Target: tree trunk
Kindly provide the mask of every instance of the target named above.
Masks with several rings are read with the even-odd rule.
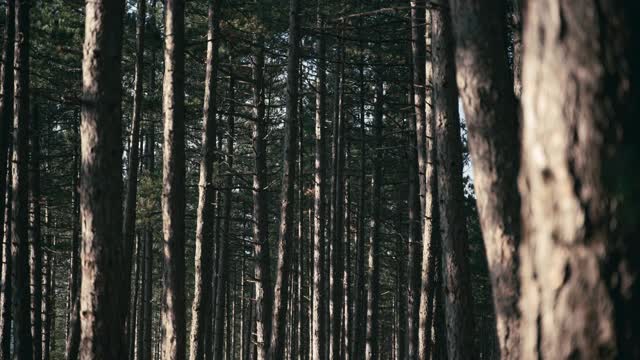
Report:
[[[210,0],[208,14],[207,54],[203,119],[202,144],[200,166],[199,193],[196,226],[196,240],[194,282],[195,291],[192,306],[190,345],[190,360],[200,360],[204,358],[206,324],[212,311],[212,284],[211,269],[213,265],[213,202],[213,164],[215,157],[215,139],[217,130],[216,117],[216,92],[217,86],[219,34],[220,6],[220,0]]]
[[[345,135],[344,99],[345,53],[344,44],[340,43],[337,50],[338,54],[338,72],[336,82],[336,93],[333,141],[332,148],[333,152],[332,183],[333,187],[332,202],[333,203],[331,216],[332,220],[331,257],[330,321],[329,360],[340,360],[340,330],[342,326],[343,276],[344,259],[343,254],[344,229],[343,225],[344,219],[344,181],[343,177],[345,156]]]
[[[636,34],[640,29],[632,14],[639,10],[635,2],[577,3],[568,4],[555,1],[529,2],[524,34],[525,50],[523,61],[523,153],[519,184],[522,200],[523,242],[520,249],[522,292],[520,305],[522,310],[522,353],[524,358],[640,358],[640,315],[635,309],[640,297],[638,283],[640,251],[636,237],[640,230],[635,210],[640,199],[640,174],[636,165],[640,149],[634,137],[638,130],[640,83],[637,76],[640,65],[640,49]]]
[[[373,124],[375,144],[374,167],[374,172],[372,180],[372,201],[371,203],[372,215],[370,223],[371,232],[369,244],[367,284],[366,319],[365,360],[377,360],[379,357],[379,346],[378,336],[379,310],[378,306],[380,293],[379,284],[380,271],[379,262],[380,228],[382,197],[381,191],[382,187],[382,145],[383,107],[383,97],[384,93],[382,75],[378,73],[376,76],[376,86],[374,116]]]
[[[144,49],[146,6],[147,0],[137,0],[136,37],[136,50],[134,76],[133,112],[131,122],[130,150],[128,160],[128,174],[126,186],[126,194],[124,206],[123,242],[124,256],[124,267],[127,276],[131,277],[132,265],[132,257],[134,253],[134,247],[136,216],[136,203],[139,162],[140,129],[142,118],[143,84]],[[135,307],[131,309],[123,309],[126,313],[125,341],[136,338],[130,332],[135,332],[135,324],[133,324],[136,311]],[[124,282],[123,297],[129,299],[131,291],[131,280]],[[129,343],[128,346],[133,350],[133,344]],[[136,279],[139,275],[139,270],[137,270]],[[134,358],[130,355],[129,359]]]
[[[228,287],[230,269],[229,269],[231,250],[229,246],[231,220],[233,176],[234,152],[235,128],[235,81],[234,74],[230,74],[229,88],[227,96],[229,100],[229,106],[227,123],[226,156],[224,191],[224,211],[223,215],[224,223],[223,231],[219,241],[219,245],[218,254],[219,258],[218,269],[218,278],[216,282],[216,303],[214,337],[214,359],[222,359],[224,351],[225,329],[225,307],[230,308],[232,305],[227,303],[225,293],[232,290]],[[233,325],[227,322],[227,328]],[[231,349],[227,349],[227,354],[230,350]]]
[[[326,300],[326,294],[324,290],[324,271],[323,267],[325,235],[325,207],[324,198],[326,193],[325,174],[325,126],[326,104],[326,48],[324,35],[320,34],[317,41],[318,63],[318,74],[316,84],[315,142],[314,198],[313,271],[312,339],[311,343],[313,360],[325,360],[324,346],[325,341],[324,334],[326,325],[324,321],[323,311]],[[318,14],[318,27],[323,28],[323,21],[320,14]]]
[[[10,135],[12,127],[13,115],[13,75],[12,67],[14,60],[14,47],[15,29],[14,25],[15,17],[15,13],[14,0],[8,0],[5,6],[6,9],[5,24],[3,35],[2,62],[0,65],[0,74],[1,78],[0,83],[0,217],[3,221],[0,225],[0,242],[4,237],[4,224],[5,208],[8,204],[5,203],[5,196],[8,186],[7,178],[8,160],[11,155],[9,151],[10,147]],[[0,260],[3,251],[0,248]]]
[[[30,221],[29,237],[31,246],[30,272],[31,282],[31,316],[33,347],[33,356],[34,360],[42,360],[42,307],[43,289],[42,285],[43,273],[43,252],[41,229],[41,201],[40,178],[40,136],[39,115],[35,106],[31,118],[30,136],[31,154],[29,165]]]
[[[122,283],[128,280],[122,268],[122,258],[126,250],[122,246],[122,191],[121,86],[120,82],[124,1],[95,1],[86,3],[86,9],[83,69],[83,95],[81,132],[82,154],[80,184],[80,201],[82,232],[82,248],[81,252],[82,278],[80,301],[81,338],[79,351],[81,359],[125,358],[127,354],[123,338],[124,323],[128,299],[121,296]]]
[[[14,67],[14,130],[13,144],[14,148],[12,164],[13,168],[12,190],[13,188],[11,232],[12,245],[11,247],[13,284],[12,289],[12,304],[14,352],[14,358],[20,360],[29,360],[33,358],[33,339],[31,331],[30,310],[29,257],[29,241],[28,237],[29,219],[29,192],[28,181],[30,102],[29,75],[29,53],[30,37],[29,24],[30,16],[29,2],[25,0],[17,0],[15,10],[16,14],[15,19],[16,33]]]
[[[185,265],[184,261],[185,243],[185,138],[184,74],[184,0],[166,0],[165,9],[165,25],[164,64],[163,102],[164,124],[163,171],[162,216],[163,217],[164,257],[162,308],[162,360],[183,360],[186,354],[185,285]]]
[[[460,123],[458,111],[458,95],[455,83],[455,69],[453,39],[450,15],[448,11],[441,9],[432,12],[433,60],[433,77],[437,165],[437,181],[438,187],[440,236],[442,240],[442,268],[445,288],[444,301],[446,318],[448,355],[451,359],[468,359],[472,357],[473,332],[472,299],[468,261],[466,221],[463,206],[464,202],[462,176],[462,147],[460,135]]]
[[[469,1],[451,0],[451,8],[456,44],[456,58],[458,86],[464,107],[474,174],[473,180],[491,278],[501,359],[520,359],[520,312],[518,305],[520,290],[517,254],[520,238],[520,199],[517,189],[517,179],[519,167],[519,130],[517,105],[507,61],[504,19],[506,9],[504,1],[493,2],[489,5],[481,1]]]
[[[67,332],[65,341],[65,360],[76,360],[78,357],[80,337],[80,290],[81,284],[80,261],[80,218],[79,181],[80,163],[79,145],[74,147],[74,151],[72,191],[71,195],[72,201],[72,223],[71,246],[70,262],[69,281],[69,307],[67,317]],[[77,139],[79,144],[79,138],[77,133],[79,126],[74,126],[74,135]]]
[[[264,70],[265,54],[263,34],[257,34],[258,47],[254,62],[253,73],[254,88],[253,93],[255,110],[253,128],[252,141],[255,158],[254,162],[255,170],[253,178],[253,236],[255,256],[255,280],[256,332],[257,360],[266,360],[270,343],[271,322],[273,298],[273,291],[271,283],[270,256],[268,233],[267,182],[267,157],[265,141],[268,126],[265,115]]]
[[[11,315],[12,305],[12,265],[11,248],[12,242],[11,223],[12,213],[11,206],[7,206],[4,218],[3,226],[5,226],[3,250],[2,275],[1,280],[2,289],[1,306],[0,310],[2,311],[0,335],[1,355],[1,360],[11,360],[11,335],[12,327],[11,323],[12,319]],[[7,204],[12,204],[13,191],[12,186],[7,186],[6,197]],[[7,174],[7,184],[13,177],[13,166],[9,166]],[[9,153],[12,154],[12,145],[10,142],[9,147]]]
[[[299,52],[298,48],[299,36],[299,0],[290,0],[289,19],[289,37],[287,71],[287,93],[286,118],[284,147],[283,174],[281,198],[280,219],[278,234],[278,256],[276,272],[276,280],[274,288],[274,303],[272,321],[271,343],[268,356],[270,360],[282,359],[284,354],[286,311],[289,295],[289,275],[291,264],[290,256],[292,243],[293,225],[294,195],[296,172],[297,137],[298,115],[297,107],[298,91],[298,68]]]

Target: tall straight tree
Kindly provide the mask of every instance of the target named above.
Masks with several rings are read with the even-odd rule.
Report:
[[[131,120],[131,127],[130,144],[128,158],[128,173],[126,185],[126,192],[124,206],[123,236],[124,262],[124,271],[130,276],[132,269],[132,259],[134,252],[134,245],[136,218],[137,193],[138,183],[138,173],[140,160],[140,130],[142,118],[144,55],[145,22],[146,16],[146,0],[137,0],[136,27],[136,49],[134,75],[133,113]],[[127,324],[124,331],[131,331],[135,333],[134,320],[136,310],[134,305],[133,309],[121,309],[127,313]],[[129,299],[131,292],[131,281],[126,281],[123,285],[123,298]],[[125,339],[134,339],[133,335],[125,333]],[[140,271],[137,265],[136,274],[136,280]],[[142,253],[142,246],[138,246],[138,253]],[[132,348],[134,341],[131,341],[130,347]]]
[[[274,303],[272,321],[271,342],[268,359],[273,360],[284,358],[286,316],[286,312],[289,295],[290,270],[291,264],[290,253],[294,228],[293,223],[296,157],[297,152],[298,100],[299,22],[299,0],[290,0],[289,5],[288,53],[287,68],[287,89],[286,116],[284,148],[283,175],[281,195],[280,218],[280,223],[278,231],[278,256],[276,272],[276,280],[274,288]]]
[[[637,212],[640,195],[640,173],[636,165],[640,150],[639,143],[634,139],[639,129],[640,60],[639,25],[633,14],[640,10],[636,2],[612,2],[588,3],[576,1],[564,2],[548,1],[529,2],[525,20],[523,71],[523,153],[519,184],[522,197],[523,241],[520,249],[522,292],[522,355],[524,359],[545,358],[573,358],[628,359],[640,357],[640,314],[635,310],[639,301],[640,248],[637,238],[640,228]]]
[[[444,7],[431,12],[433,44],[432,52],[433,60],[433,77],[437,166],[437,188],[439,204],[439,222],[442,245],[441,266],[444,280],[445,294],[444,300],[446,319],[448,355],[450,359],[467,359],[472,358],[473,331],[472,300],[468,259],[466,220],[463,207],[464,201],[462,177],[462,145],[460,135],[460,121],[458,111],[458,94],[455,82],[455,69],[453,39],[450,14]]]
[[[162,350],[162,360],[181,360],[185,358],[186,345],[185,292],[185,261],[184,257],[185,247],[185,138],[184,79],[184,0],[166,0],[165,7],[164,72],[163,91],[164,141],[163,152],[163,180],[162,205],[164,261],[162,305]]]
[[[84,42],[82,112],[80,131],[81,145],[80,206],[82,230],[82,246],[81,255],[82,277],[80,304],[81,327],[80,358],[84,360],[94,359],[125,358],[127,353],[123,338],[124,314],[122,310],[129,300],[120,298],[122,283],[126,277],[121,268],[123,252],[122,243],[122,186],[121,81],[122,32],[125,1],[87,1],[85,11],[85,38]]]
[[[372,181],[372,199],[371,203],[372,215],[370,225],[371,230],[369,244],[368,261],[366,315],[365,360],[377,360],[379,357],[379,342],[378,335],[379,313],[380,279],[379,254],[381,235],[380,227],[381,219],[382,191],[382,182],[383,178],[382,167],[382,143],[383,117],[384,111],[383,107],[384,85],[382,77],[381,70],[376,69],[376,80],[374,118],[373,129],[374,127],[375,150],[374,171]]]
[[[11,67],[13,63],[14,45],[14,37],[15,29],[14,25],[15,17],[15,7],[14,0],[8,0],[5,6],[5,26],[3,34],[2,61],[0,65],[0,170],[0,219],[0,242],[4,236],[5,196],[7,189],[7,170],[8,166],[7,161],[10,156],[9,152],[10,134],[13,118],[13,72]],[[3,250],[0,250],[1,255]]]
[[[519,164],[519,132],[517,102],[514,94],[512,78],[507,63],[506,29],[504,20],[506,5],[504,0],[487,3],[475,0],[451,0],[451,11],[455,36],[457,77],[459,93],[464,107],[474,174],[473,180],[492,284],[498,337],[502,359],[520,359],[520,310],[518,306],[520,291],[517,252],[520,239],[520,199],[517,189],[517,180]]]
[[[28,179],[30,96],[29,79],[30,23],[30,0],[17,0],[15,6],[15,26],[16,30],[14,46],[14,95],[13,152],[12,164],[13,168],[12,190],[13,194],[12,201],[11,236],[12,244],[11,248],[12,266],[12,311],[13,321],[14,359],[21,360],[31,360],[33,356],[33,350],[30,315],[29,246],[28,232],[29,224]]]
[[[29,164],[29,186],[30,208],[30,219],[29,236],[31,248],[30,253],[31,303],[31,315],[33,346],[33,356],[34,360],[42,360],[42,309],[43,287],[43,247],[41,229],[41,206],[40,165],[40,122],[38,109],[35,105],[32,111],[30,131],[30,146],[31,154]]]
[[[13,83],[14,73],[12,67],[13,66],[15,22],[15,7],[14,0],[8,0],[5,6],[5,26],[3,34],[2,61],[0,69],[0,190],[0,242],[5,241],[5,243],[0,245],[0,261],[2,261],[0,269],[0,359],[6,360],[10,358],[11,307],[10,294],[11,289],[10,234],[10,204],[5,203],[9,198],[11,177],[8,176],[8,170],[12,164],[7,160],[11,158],[11,133],[13,118]]]
[[[315,139],[314,199],[313,256],[313,287],[311,347],[312,360],[321,360],[325,358],[323,345],[325,341],[324,336],[325,327],[323,311],[325,301],[323,261],[324,257],[325,227],[325,205],[324,201],[325,191],[325,145],[326,67],[326,54],[325,35],[321,32],[318,37],[316,48],[319,55],[318,64],[318,74],[316,82]],[[318,9],[318,27],[323,28],[322,18]]]
[[[265,56],[265,47],[262,29],[257,29],[256,40],[258,48],[253,63],[253,87],[254,117],[252,139],[253,150],[255,154],[253,182],[253,234],[255,257],[255,287],[256,331],[256,359],[265,360],[267,356],[270,343],[271,322],[273,298],[273,289],[271,283],[270,258],[270,251],[268,237],[267,180],[267,157],[265,139],[267,132],[264,78]],[[261,5],[257,0],[256,5],[259,17]]]
[[[208,11],[207,51],[203,116],[202,144],[200,166],[199,191],[196,226],[196,243],[194,280],[195,292],[192,307],[192,314],[190,340],[190,360],[200,360],[204,359],[207,324],[212,310],[212,284],[211,269],[213,265],[213,228],[214,218],[213,199],[214,195],[213,182],[213,164],[215,155],[215,139],[217,130],[216,117],[216,100],[217,78],[219,60],[218,56],[219,40],[220,0],[210,0]]]

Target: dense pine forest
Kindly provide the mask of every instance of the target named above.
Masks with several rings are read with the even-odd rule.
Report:
[[[0,3],[1,56],[0,87],[0,360],[219,360],[640,359],[640,143],[632,137],[640,133],[640,21],[640,3],[622,0],[40,0],[5,0]]]

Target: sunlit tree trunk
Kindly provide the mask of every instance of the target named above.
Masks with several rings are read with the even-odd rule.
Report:
[[[571,358],[628,359],[640,357],[640,314],[636,310],[640,295],[638,280],[640,265],[640,248],[637,238],[640,228],[637,220],[637,207],[640,200],[640,173],[636,165],[640,150],[636,137],[640,112],[639,93],[640,47],[637,36],[640,26],[634,16],[639,9],[636,2],[562,2],[550,0],[529,3],[526,13],[524,40],[522,101],[523,105],[522,163],[519,185],[522,198],[523,242],[520,248],[522,292],[520,304],[522,311],[522,355],[524,359],[547,358]]]
[[[213,265],[213,230],[214,218],[213,197],[214,193],[213,184],[213,168],[216,131],[217,133],[216,114],[216,100],[217,78],[219,61],[218,57],[219,37],[220,0],[211,0],[209,3],[208,16],[207,51],[202,140],[200,166],[199,192],[196,227],[196,240],[194,282],[195,289],[192,307],[190,342],[190,360],[202,360],[204,356],[206,324],[212,311],[212,282],[211,269]]]
[[[163,221],[164,259],[162,306],[162,360],[182,360],[186,357],[185,282],[185,265],[184,261],[185,243],[185,138],[184,76],[184,0],[166,0],[165,7],[164,75],[163,96],[164,132],[162,214]]]
[[[83,98],[80,134],[81,139],[80,208],[82,231],[81,266],[82,270],[82,281],[80,295],[80,311],[81,335],[79,355],[82,360],[116,358],[125,358],[127,354],[123,336],[125,315],[129,299],[121,297],[123,284],[128,278],[122,269],[124,252],[122,240],[122,188],[121,81],[122,32],[125,1],[94,1],[86,3],[85,34],[83,68]]]

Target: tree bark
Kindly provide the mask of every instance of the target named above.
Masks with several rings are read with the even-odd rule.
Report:
[[[640,315],[634,310],[640,296],[638,284],[640,247],[635,239],[640,230],[635,214],[640,195],[640,173],[635,165],[640,149],[634,137],[638,130],[640,49],[637,38],[640,28],[632,14],[639,10],[638,4],[630,2],[564,3],[557,1],[542,1],[528,3],[524,35],[525,50],[523,61],[523,152],[519,186],[522,198],[523,242],[520,249],[522,292],[520,305],[522,310],[522,358],[640,358]]]
[[[505,37],[506,29],[504,20],[506,7],[505,1],[497,1],[487,4],[481,1],[451,0],[451,9],[456,45],[457,82],[465,112],[469,144],[473,167],[473,180],[492,284],[501,359],[520,359],[520,312],[518,305],[520,290],[517,253],[520,240],[520,199],[517,189],[517,179],[519,167],[519,129],[517,103],[507,61]]]
[[[136,223],[137,187],[140,158],[139,152],[140,146],[140,128],[142,120],[144,49],[146,7],[146,0],[137,0],[136,29],[136,53],[135,58],[134,81],[133,112],[131,122],[131,128],[130,147],[128,157],[128,171],[124,209],[123,237],[124,261],[124,268],[130,278],[132,270],[132,257],[134,253],[134,240],[136,236],[135,227]],[[135,331],[134,319],[136,312],[135,306],[132,310],[127,307],[126,312],[125,340],[132,350],[134,345],[129,339],[135,339],[134,335],[129,333]],[[124,283],[123,295],[125,299],[129,299],[131,292],[131,280]],[[138,267],[136,280],[140,272]],[[134,304],[137,299],[134,295]],[[129,359],[133,358],[130,353]]]
[[[79,192],[80,153],[79,145],[73,148],[74,155],[73,164],[74,173],[73,177],[71,199],[72,197],[72,223],[71,246],[70,262],[69,281],[69,312],[67,315],[67,332],[65,341],[65,360],[76,360],[78,357],[80,337],[80,291],[81,283],[80,260],[80,197]],[[74,136],[80,141],[79,137],[77,133],[79,126],[74,126]]]
[[[165,9],[164,77],[163,90],[164,135],[163,158],[163,182],[162,207],[164,250],[163,292],[162,297],[162,360],[183,360],[186,354],[185,285],[185,265],[184,261],[185,243],[185,138],[184,78],[184,0],[166,0]]]
[[[3,221],[0,225],[0,242],[4,237],[4,218],[7,206],[5,196],[9,184],[7,180],[8,159],[10,158],[10,135],[12,127],[13,115],[13,72],[12,67],[14,60],[14,47],[15,29],[14,25],[15,19],[15,9],[14,0],[8,0],[5,6],[5,26],[3,34],[2,61],[0,65],[0,74],[1,78],[0,83],[0,217]],[[0,259],[3,252],[0,248]]]
[[[215,141],[217,129],[216,118],[216,100],[217,78],[219,60],[218,56],[219,40],[220,0],[210,0],[208,14],[207,52],[203,120],[202,143],[200,166],[199,191],[196,226],[196,240],[194,282],[195,291],[192,306],[190,345],[190,360],[203,360],[205,351],[205,338],[206,324],[212,310],[212,280],[211,271],[213,260],[213,200],[214,191],[213,186],[213,163],[215,159]]]
[[[284,150],[282,190],[281,196],[280,219],[278,234],[278,256],[276,272],[276,280],[274,288],[274,303],[272,321],[271,343],[268,356],[270,360],[282,359],[284,355],[286,311],[289,295],[289,274],[291,266],[290,252],[292,245],[294,198],[296,168],[298,112],[297,105],[298,96],[299,26],[299,0],[290,0],[289,17],[289,37],[287,69],[287,96]]]
[[[259,32],[257,39],[258,47],[254,62],[253,73],[254,88],[253,90],[255,118],[253,125],[252,143],[255,156],[254,164],[255,170],[253,178],[253,234],[255,257],[255,268],[256,344],[257,348],[256,356],[258,360],[266,360],[270,343],[271,321],[273,301],[273,289],[271,284],[270,253],[268,234],[268,210],[267,203],[268,199],[267,184],[267,157],[265,139],[268,125],[265,115],[265,97],[264,78],[265,52],[263,35]]]
[[[455,69],[453,39],[450,14],[446,9],[440,9],[432,12],[433,60],[433,77],[437,166],[437,176],[439,207],[439,222],[442,245],[442,269],[445,289],[444,300],[446,319],[448,356],[452,359],[468,359],[473,357],[473,332],[472,299],[468,261],[466,221],[463,207],[462,158],[462,147],[460,135],[460,121],[458,111],[458,95],[455,83]]]
[[[318,64],[318,74],[316,82],[315,142],[314,196],[313,272],[312,339],[311,343],[313,360],[325,360],[324,345],[325,341],[324,334],[326,325],[324,321],[323,310],[326,297],[324,290],[324,272],[323,268],[325,233],[325,206],[324,199],[326,190],[325,177],[325,141],[326,91],[326,48],[324,35],[320,34],[317,40]],[[324,23],[320,14],[318,14],[318,27],[322,28]]]
[[[31,297],[31,317],[33,345],[33,356],[34,360],[42,360],[42,322],[43,276],[43,252],[41,228],[41,205],[40,170],[40,134],[39,115],[36,107],[34,107],[31,118],[30,136],[31,154],[29,165],[30,221],[29,235],[31,252],[30,257]]]
[[[373,122],[375,144],[374,167],[372,182],[372,200],[371,204],[372,214],[370,225],[371,231],[369,243],[367,284],[366,319],[365,360],[377,360],[379,356],[378,326],[379,320],[379,298],[380,294],[379,283],[380,272],[379,263],[380,230],[382,197],[381,191],[382,187],[382,145],[383,107],[384,86],[382,78],[382,74],[376,73],[376,80],[374,118]]]
[[[4,248],[3,255],[1,284],[2,286],[2,301],[0,310],[2,311],[0,335],[1,357],[2,360],[11,360],[11,332],[12,328],[11,324],[12,318],[11,314],[12,308],[12,263],[11,248],[12,242],[11,223],[12,213],[11,206],[7,206],[4,216],[3,223],[5,227],[5,233],[3,246]],[[6,197],[7,204],[12,204],[13,191],[12,186],[7,186]],[[7,183],[9,183],[13,177],[13,166],[9,166],[7,174]],[[9,148],[9,153],[12,154],[12,145],[10,141]]]
[[[29,360],[33,358],[33,339],[31,331],[30,311],[29,252],[29,240],[28,236],[29,220],[29,185],[28,178],[30,109],[29,68],[30,34],[29,28],[30,14],[30,2],[26,0],[17,0],[15,6],[15,26],[16,30],[14,48],[14,107],[13,144],[14,148],[12,164],[13,168],[12,187],[13,191],[12,204],[11,239],[12,275],[13,279],[12,288],[12,310],[14,350],[13,355],[15,360]]]
[[[235,126],[235,80],[233,72],[230,76],[229,85],[227,96],[229,100],[229,107],[227,119],[226,158],[226,175],[224,185],[224,203],[223,216],[224,222],[222,235],[219,239],[219,243],[218,254],[219,258],[218,269],[218,275],[216,283],[216,303],[214,337],[214,359],[222,359],[224,353],[225,333],[225,317],[232,305],[227,300],[227,292],[231,291],[229,284],[231,250],[229,246],[231,217],[231,213],[233,198],[232,198],[234,154]],[[232,323],[227,321],[227,328],[232,327]],[[230,351],[227,346],[226,354]]]
[[[123,338],[125,311],[129,300],[121,297],[122,285],[128,278],[122,269],[122,259],[126,250],[122,248],[122,187],[121,90],[121,81],[122,32],[125,1],[94,1],[86,3],[85,34],[83,68],[83,94],[81,128],[81,142],[80,209],[82,229],[82,245],[81,256],[82,278],[80,297],[80,319],[81,325],[80,358],[84,360],[94,359],[125,358],[127,354]]]

